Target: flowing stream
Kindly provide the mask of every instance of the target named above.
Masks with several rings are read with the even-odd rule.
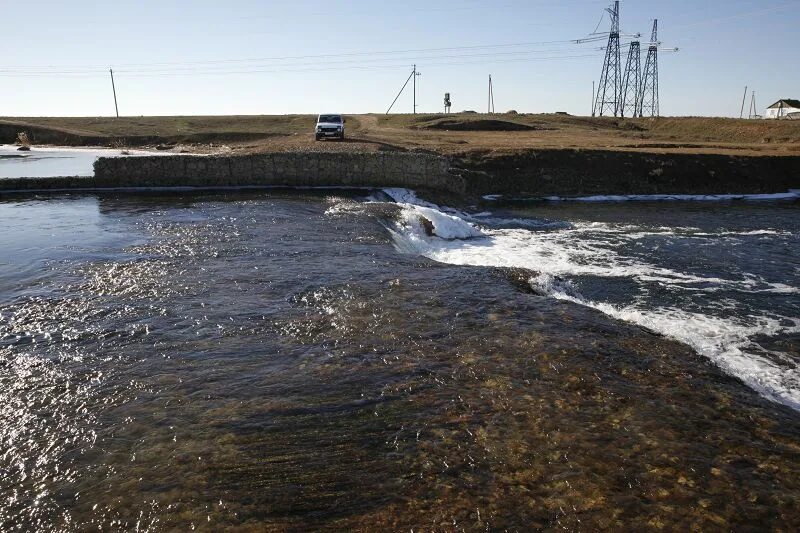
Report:
[[[800,416],[799,354],[800,216],[797,203],[594,203],[493,202],[454,209],[423,202],[409,191],[282,191],[248,192],[7,196],[0,203],[0,531],[169,530],[375,530],[728,529],[800,527]]]

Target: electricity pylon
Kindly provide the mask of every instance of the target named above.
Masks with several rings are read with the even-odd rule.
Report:
[[[611,114],[616,117],[621,112],[622,82],[621,71],[620,46],[619,1],[615,1],[613,8],[606,9],[611,16],[611,28],[609,39],[593,112],[593,116]]]
[[[658,21],[657,18],[654,22],[641,87],[639,110],[641,116],[648,116],[655,117],[659,116],[659,83],[658,60],[658,49],[661,43],[658,40],[657,32],[658,28]]]
[[[620,114],[620,116],[636,117],[641,116],[640,101],[639,93],[641,85],[641,50],[639,41],[633,41],[630,46],[625,71],[623,85]]]

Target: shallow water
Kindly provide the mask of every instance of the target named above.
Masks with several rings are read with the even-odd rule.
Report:
[[[792,206],[732,207],[711,211],[658,212],[657,208],[507,206],[469,220],[472,230],[489,236],[444,240],[417,232],[414,207],[336,193],[273,193],[153,196],[78,196],[0,201],[0,280],[0,530],[177,529],[305,530],[314,528],[493,530],[628,528],[796,528],[800,523],[800,415],[712,364],[713,357],[589,307],[587,301],[643,310],[678,309],[726,320],[754,313],[791,316],[797,277],[796,212]],[[482,261],[500,268],[445,264],[489,247],[498,258],[511,243],[520,257],[541,245],[583,269],[575,274],[550,259],[523,265]],[[796,337],[787,330],[760,342],[776,360],[797,361]],[[467,220],[428,213],[445,230],[467,231]],[[623,277],[602,271],[601,265],[625,269]],[[730,248],[714,244],[729,239],[744,243]],[[676,235],[676,227],[690,228],[691,237]],[[783,233],[743,235],[769,228]]]
[[[598,309],[615,318],[633,322],[686,343],[764,395],[800,410],[800,359],[794,349],[781,350],[780,343],[795,344],[800,337],[800,214],[797,203],[751,203],[597,204],[589,206],[577,204],[518,203],[474,216],[461,213],[456,218],[413,203],[405,206],[406,217],[394,235],[399,248],[450,264],[531,268],[531,287],[548,295]],[[444,217],[444,233],[457,239],[429,238],[414,221],[420,216],[435,220]],[[469,231],[475,239],[463,239]]]
[[[81,177],[89,177],[94,175],[93,164],[99,157],[116,157],[122,155],[121,150],[113,149],[101,149],[50,147],[32,147],[30,151],[19,151],[18,146],[10,145],[0,145],[0,179],[21,178],[74,176]],[[128,156],[149,155],[155,154],[138,150],[128,151]]]

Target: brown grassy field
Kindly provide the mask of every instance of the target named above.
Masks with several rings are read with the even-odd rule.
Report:
[[[643,119],[594,118],[555,114],[492,114],[461,113],[448,115],[439,114],[347,115],[348,139],[344,142],[315,142],[313,138],[314,115],[250,116],[198,116],[97,118],[87,117],[65,118],[50,117],[0,118],[0,142],[12,143],[19,132],[25,131],[35,144],[157,146],[175,151],[217,151],[224,146],[235,152],[284,151],[383,150],[421,150],[450,155],[508,153],[549,148],[595,149],[666,153],[706,153],[752,155],[800,155],[800,121],[773,121],[691,117]]]

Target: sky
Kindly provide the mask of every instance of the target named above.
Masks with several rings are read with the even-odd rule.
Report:
[[[487,109],[488,75],[492,76],[496,110],[536,113],[563,111],[577,115],[591,114],[592,83],[601,77],[605,39],[579,44],[573,41],[610,29],[604,10],[611,2],[603,0],[459,0],[384,2],[360,0],[184,1],[36,1],[2,0],[4,52],[0,61],[0,116],[114,116],[114,101],[108,68],[113,68],[120,115],[127,116],[385,112],[417,64],[417,113],[440,112],[444,93],[450,92],[454,111]],[[638,33],[648,42],[653,19],[657,17],[663,50],[659,56],[661,114],[669,116],[739,116],[745,86],[755,92],[758,111],[781,98],[800,98],[800,72],[796,57],[800,42],[797,25],[800,0],[622,0],[621,31],[628,36]],[[410,82],[391,112],[413,112],[413,96]]]

